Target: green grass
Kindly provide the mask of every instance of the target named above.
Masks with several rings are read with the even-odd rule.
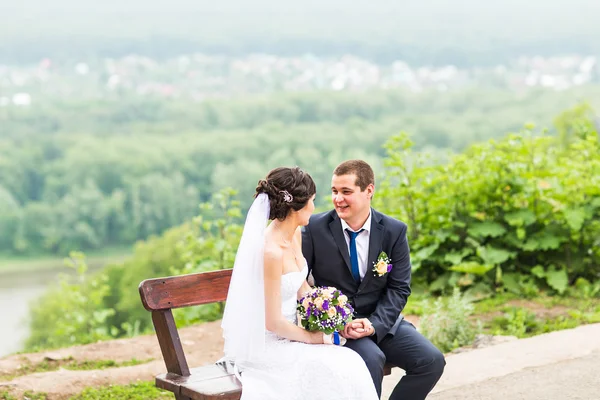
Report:
[[[0,381],[9,381],[17,377],[40,372],[46,372],[58,370],[60,368],[71,370],[92,370],[131,366],[143,364],[154,360],[152,358],[143,360],[134,359],[122,362],[117,362],[113,360],[95,360],[75,361],[72,357],[61,360],[45,360],[36,364],[32,364],[25,360],[23,364],[17,371],[10,374],[0,374]]]
[[[66,268],[64,260],[66,256],[47,255],[27,256],[17,256],[0,252],[0,275],[4,273],[12,273],[26,271],[61,269]],[[86,258],[89,266],[93,268],[107,264],[120,261],[124,259],[132,253],[132,247],[109,247],[101,250],[86,252]]]
[[[481,300],[474,303],[474,311],[469,320],[474,324],[480,322],[483,329],[482,333],[497,335],[510,335],[524,338],[555,331],[574,328],[581,325],[596,323],[600,323],[600,298],[565,297],[544,295],[534,298],[525,298],[509,293],[505,293]],[[403,314],[421,316],[423,315],[423,306],[428,299],[434,299],[422,293],[411,296]]]
[[[574,292],[572,297],[565,297],[541,295],[536,298],[524,298],[510,294],[501,294],[476,302],[463,296],[438,298],[431,308],[432,298],[420,293],[409,302],[403,313],[405,315],[421,316],[419,330],[443,351],[447,352],[462,346],[469,346],[477,333],[525,338],[559,330],[570,329],[586,324],[600,323],[600,297],[587,297],[585,292],[580,293]]]
[[[47,398],[47,394],[42,392],[37,392],[27,391],[23,393],[23,399],[32,400],[46,400]],[[17,400],[17,397],[16,397],[12,395],[7,391],[4,391],[0,392],[0,400]]]
[[[117,385],[113,385],[97,388],[88,388],[79,394],[70,398],[69,400],[110,400],[114,399],[125,400],[169,400],[173,399],[173,394],[155,387],[153,382],[139,382],[123,386]]]
[[[503,294],[475,303],[474,318],[482,322],[484,333],[498,335],[511,335],[523,338],[559,330],[574,328],[581,325],[600,322],[600,298],[581,298],[575,297],[541,296],[534,298],[526,299],[510,294]]]
[[[516,305],[522,305],[526,308],[530,308],[535,309],[541,312],[548,311],[555,309],[575,310],[594,309],[600,306],[600,298],[581,298],[575,297],[543,296],[528,299],[512,294],[502,294],[489,298],[485,299],[475,303],[475,314],[486,314],[501,311],[507,311]]]
[[[499,335],[513,335],[520,338],[524,338],[555,331],[574,328],[581,325],[596,323],[600,323],[600,299],[556,298],[547,298],[543,298],[529,300],[521,306],[519,302],[514,305],[506,305],[496,310],[498,315],[484,321],[484,332]]]

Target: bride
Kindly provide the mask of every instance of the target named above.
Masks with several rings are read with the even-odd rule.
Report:
[[[257,185],[255,199],[248,213],[234,267],[222,324],[224,339],[225,360],[234,364],[237,374],[243,385],[241,400],[289,400],[312,399],[378,400],[377,394],[368,369],[359,354],[348,348],[332,345],[330,336],[317,332],[310,332],[298,326],[296,318],[296,300],[311,288],[306,281],[308,267],[302,254],[300,227],[306,225],[314,209],[315,185],[310,175],[299,168],[280,167],[273,170]],[[267,226],[268,219],[274,221]]]

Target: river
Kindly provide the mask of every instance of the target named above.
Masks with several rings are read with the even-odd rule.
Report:
[[[0,272],[0,303],[1,307],[0,316],[0,357],[23,350],[24,342],[29,334],[29,305],[34,302],[53,284],[58,284],[60,273],[74,274],[73,269],[59,268],[36,270],[27,270],[15,272]],[[101,266],[94,266],[88,273],[92,272]]]

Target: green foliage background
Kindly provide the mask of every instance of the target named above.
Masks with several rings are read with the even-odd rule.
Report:
[[[410,131],[415,150],[431,152],[434,163],[447,161],[449,152],[461,151],[469,144],[518,130],[524,121],[544,122],[580,98],[600,98],[600,87],[591,86],[560,92],[532,90],[517,94],[502,90],[482,89],[451,92],[427,92],[416,94],[400,91],[372,91],[361,93],[340,93],[334,92],[283,94],[230,100],[215,100],[198,103],[170,102],[126,96],[82,103],[53,99],[34,104],[28,109],[0,107],[0,254],[27,256],[43,253],[65,255],[71,250],[87,251],[111,246],[122,247],[163,232],[192,218],[196,213],[198,203],[209,201],[213,193],[228,187],[239,189],[242,209],[248,207],[254,185],[270,168],[281,165],[302,165],[313,175],[320,189],[317,204],[323,206],[332,169],[343,158],[362,158],[372,163],[378,176],[383,176],[382,158],[386,155],[382,145],[395,132]]]
[[[414,152],[411,141],[403,134],[391,137],[385,144],[384,177],[378,188],[374,206],[380,210],[408,222],[415,286],[434,294],[448,293],[459,287],[471,298],[482,298],[498,292],[512,292],[524,297],[543,294],[598,296],[600,283],[600,150],[598,130],[594,126],[591,109],[584,103],[556,117],[557,135],[549,135],[530,126],[517,133],[471,146],[442,163],[423,158],[423,154]],[[91,342],[101,338],[131,336],[151,329],[149,313],[142,308],[137,290],[140,281],[147,278],[232,267],[241,232],[243,212],[235,190],[224,188],[200,206],[200,214],[189,222],[136,245],[134,256],[123,263],[111,265],[90,279],[82,272],[77,283],[64,281],[34,306],[32,313],[32,335],[27,345],[29,349]],[[176,319],[180,326],[220,318],[222,305],[214,304],[201,307],[177,310]],[[84,263],[75,253],[76,266]],[[461,332],[466,337],[474,332]]]

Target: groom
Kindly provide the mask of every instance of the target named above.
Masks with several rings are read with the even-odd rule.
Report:
[[[396,386],[389,400],[414,400],[425,399],[443,373],[445,362],[443,354],[414,328],[412,324],[404,320],[401,314],[411,293],[411,265],[406,233],[408,227],[402,222],[371,209],[371,201],[375,190],[373,169],[365,162],[360,160],[350,160],[342,163],[334,170],[332,181],[332,199],[335,210],[311,216],[309,224],[303,229],[302,248],[316,285],[336,287],[349,297],[357,318],[347,326],[343,334],[348,340],[346,346],[361,354],[370,372],[379,396],[381,392],[384,364],[388,362],[405,370],[406,374]],[[374,272],[374,267],[380,259],[387,256],[391,261],[391,270],[382,262],[382,268]]]

